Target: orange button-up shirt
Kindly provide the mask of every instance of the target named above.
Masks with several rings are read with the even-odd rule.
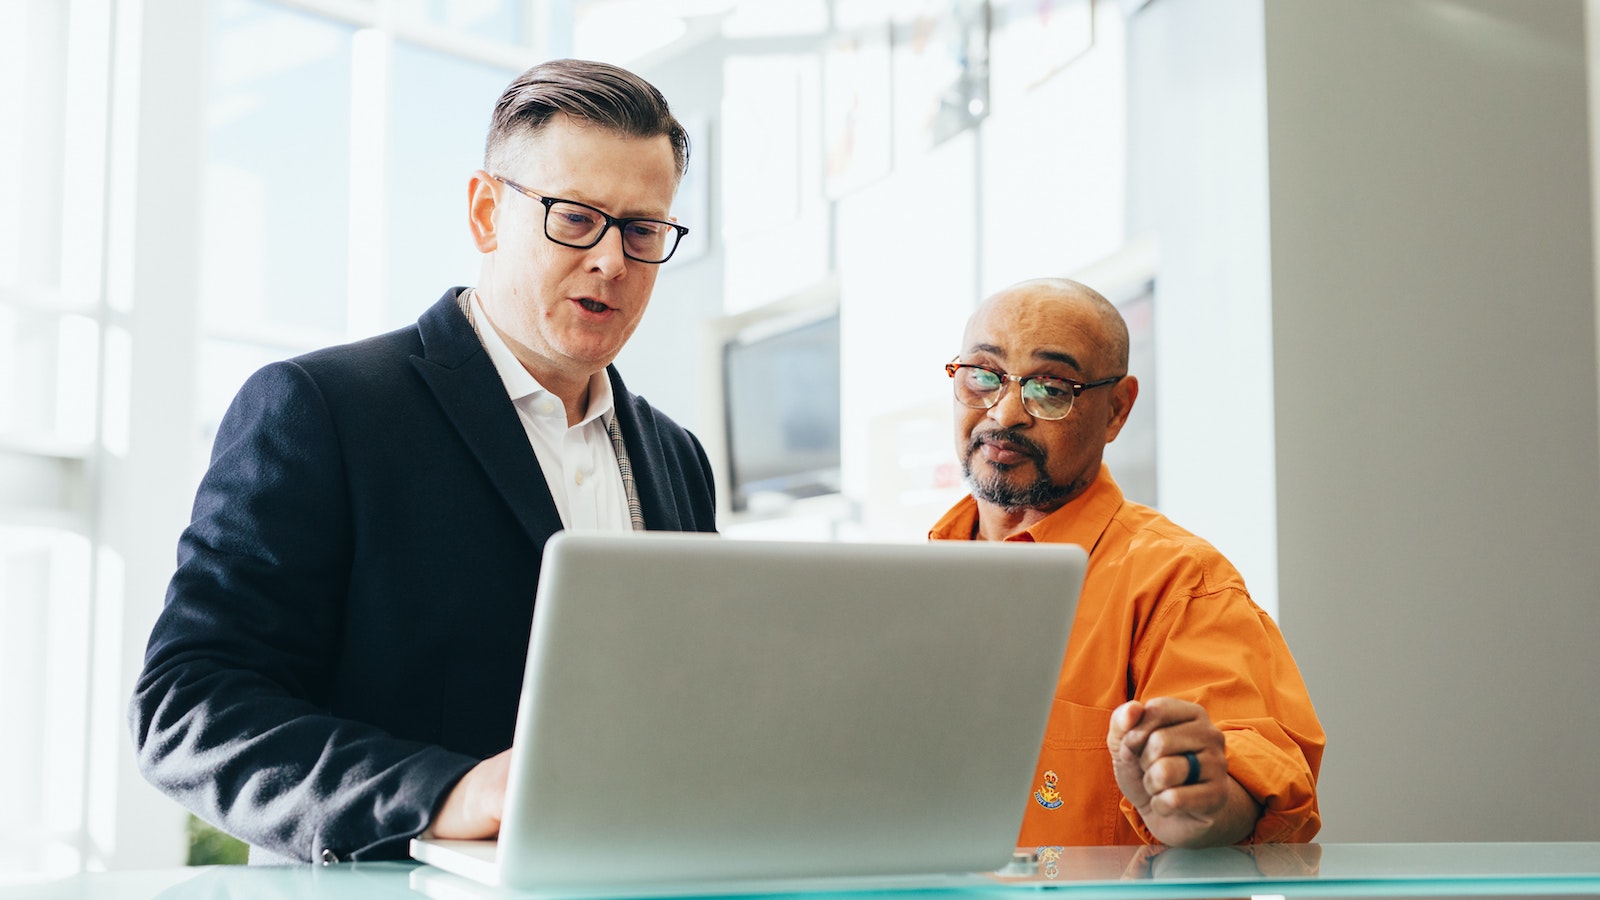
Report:
[[[1153,843],[1154,837],[1116,785],[1106,741],[1112,711],[1127,700],[1172,697],[1200,704],[1225,736],[1228,772],[1265,809],[1249,841],[1308,842],[1320,828],[1315,785],[1325,741],[1302,678],[1274,621],[1250,599],[1240,574],[1215,548],[1148,507],[1126,500],[1106,467],[1084,493],[1011,540],[1078,544],[1089,552],[1089,560],[1051,716],[1018,841],[1019,847]],[[958,503],[930,530],[930,540],[972,540],[977,533],[978,507],[970,495]]]

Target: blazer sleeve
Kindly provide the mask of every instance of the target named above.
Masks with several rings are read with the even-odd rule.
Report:
[[[325,704],[335,666],[353,550],[341,439],[317,385],[301,366],[289,361],[264,368],[245,384],[221,424],[208,470],[198,490],[191,523],[180,539],[177,569],[153,632],[129,708],[138,766],[147,779],[197,815],[273,854],[299,860],[404,857],[407,840],[424,829],[451,786],[478,760],[431,745],[396,738],[375,727],[329,715]]]

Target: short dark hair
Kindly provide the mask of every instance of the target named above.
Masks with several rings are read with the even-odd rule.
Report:
[[[605,127],[630,137],[647,138],[666,135],[671,143],[678,176],[685,174],[689,155],[689,141],[685,130],[671,112],[662,93],[638,75],[611,64],[587,60],[559,59],[536,64],[514,80],[505,90],[496,105],[486,142],[484,165],[490,172],[500,172],[510,161],[508,155],[515,153],[514,139],[536,136],[554,116],[561,113]]]

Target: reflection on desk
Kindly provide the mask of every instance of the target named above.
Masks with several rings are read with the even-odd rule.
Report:
[[[879,892],[844,888],[811,895],[831,899],[939,897],[943,900],[1019,900],[1019,893],[1042,900],[1180,898],[1320,897],[1581,896],[1600,898],[1600,843],[1464,843],[1456,844],[1333,844],[1269,845],[1193,851],[1151,847],[1023,848],[1038,862],[986,878],[952,877],[948,887]],[[27,885],[0,885],[5,898],[160,898],[164,900],[219,900],[241,898],[417,898],[413,877],[433,873],[410,864],[397,862],[295,867],[221,867],[84,874],[54,881]],[[495,890],[452,876],[452,880],[416,878],[426,895],[444,898],[538,897]]]
[[[1032,882],[1041,884],[1165,879],[1223,881],[1254,881],[1264,876],[1283,878],[1314,878],[1319,872],[1323,846],[1315,843],[1251,845],[1200,850],[1186,850],[1159,846],[1075,847],[1046,846],[1033,848],[1031,864],[996,874],[999,880],[1010,883]]]
[[[1284,895],[1289,896],[1388,896],[1600,894],[1600,843],[1273,844],[1190,850],[1159,847],[1029,847],[1037,860],[1031,872],[997,875],[995,880],[1014,885],[1121,898]]]

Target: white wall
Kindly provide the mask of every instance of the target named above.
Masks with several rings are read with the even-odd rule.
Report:
[[[1265,4],[1281,617],[1331,738],[1321,784],[1326,840],[1600,840],[1600,782],[1593,759],[1600,742],[1600,561],[1600,447],[1597,442],[1596,321],[1583,10],[1582,0],[1274,0]]]
[[[1128,227],[1130,236],[1152,236],[1158,247],[1155,298],[1155,373],[1140,375],[1158,398],[1157,441],[1160,509],[1178,523],[1210,541],[1237,566],[1256,601],[1270,612],[1279,611],[1274,477],[1272,353],[1267,204],[1266,78],[1260,0],[1151,0],[1128,21]]]

